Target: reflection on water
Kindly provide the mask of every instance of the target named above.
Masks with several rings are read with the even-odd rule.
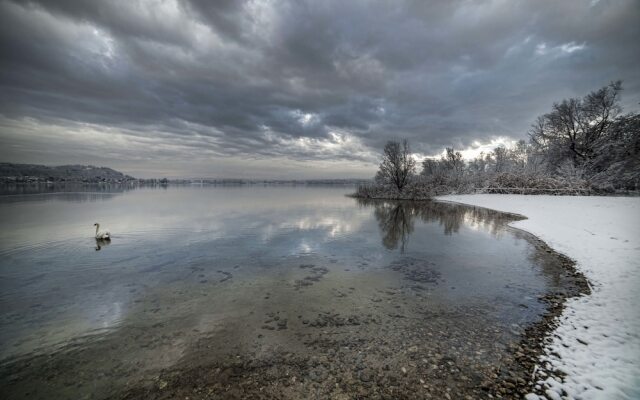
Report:
[[[492,210],[481,208],[462,206],[450,203],[434,202],[391,201],[383,200],[357,199],[359,205],[374,208],[374,215],[383,234],[382,244],[388,249],[395,249],[399,248],[404,253],[405,246],[414,228],[414,222],[416,218],[426,223],[437,223],[442,226],[445,235],[451,235],[458,232],[463,224],[476,229],[482,229],[496,235],[505,228],[505,223],[517,219],[515,216],[509,216]]]
[[[57,202],[59,201],[81,203],[98,203],[122,195],[124,192],[85,192],[62,192],[44,193],[40,192],[27,194],[0,195],[0,202],[3,204],[34,202],[38,203],[45,202]]]
[[[389,249],[393,249],[397,248],[400,241],[400,251],[404,252],[406,242],[409,234],[413,232],[413,216],[412,211],[409,206],[401,202],[394,204],[385,202],[381,202],[374,205],[375,209],[374,214],[378,222],[380,229],[384,234],[382,241],[383,245]]]
[[[108,194],[82,193],[0,197],[0,388],[12,398],[90,397],[107,398],[133,383],[156,377],[166,368],[188,375],[200,371],[225,370],[231,363],[242,372],[233,375],[248,397],[254,396],[244,381],[251,372],[271,397],[307,398],[313,382],[320,397],[336,397],[336,376],[359,376],[363,363],[381,378],[426,358],[429,365],[420,375],[435,382],[433,396],[443,387],[475,387],[475,380],[462,380],[433,367],[445,357],[468,376],[490,370],[501,358],[526,325],[538,319],[544,307],[536,298],[564,283],[530,242],[505,227],[506,215],[486,210],[443,203],[358,201],[344,196],[352,189],[341,187],[169,187],[163,190],[141,189]],[[110,242],[94,240],[94,221],[104,222],[114,234]],[[283,395],[283,377],[298,376],[299,391]],[[230,380],[209,373],[210,387],[230,388]],[[399,380],[410,393],[423,389],[417,382]],[[321,372],[310,359],[333,359]],[[369,382],[357,380],[346,385],[354,390]],[[394,386],[387,381],[380,389]]]
[[[70,194],[77,193],[96,193],[117,194],[136,189],[136,185],[132,183],[128,184],[105,184],[59,183],[22,183],[18,184],[2,183],[0,186],[0,195],[34,195],[51,194],[66,193]],[[67,199],[75,199],[79,201],[86,200],[88,197],[80,196],[71,196]]]
[[[101,247],[107,246],[111,243],[110,239],[96,239],[95,242],[95,250],[97,251],[99,251],[103,248]]]

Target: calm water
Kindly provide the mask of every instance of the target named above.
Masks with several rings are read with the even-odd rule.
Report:
[[[527,326],[539,319],[544,308],[537,298],[559,287],[562,279],[532,241],[517,231],[505,228],[506,216],[480,209],[440,203],[359,202],[344,195],[354,189],[341,187],[175,187],[121,191],[0,196],[0,383],[2,391],[16,398],[105,398],[139,386],[181,391],[180,384],[160,377],[167,371],[192,377],[194,365],[220,372],[233,360],[268,361],[261,373],[275,374],[262,384],[279,397],[307,396],[312,387],[318,395],[335,395],[345,375],[369,390],[373,387],[363,372],[379,375],[405,367],[418,371],[424,362],[423,379],[449,379],[449,387],[480,385],[479,371],[493,369]],[[248,368],[230,378],[211,378],[210,391],[254,381]],[[275,369],[283,358],[298,361],[285,376],[296,384],[273,387],[285,370]],[[114,234],[110,243],[99,243],[93,237],[95,221]],[[450,362],[458,370],[450,376],[467,375],[468,379],[453,382],[437,368]],[[397,383],[390,372],[388,386]]]

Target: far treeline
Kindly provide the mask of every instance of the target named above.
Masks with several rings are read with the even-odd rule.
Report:
[[[489,193],[559,194],[608,194],[637,192],[640,188],[640,113],[622,114],[620,103],[621,81],[616,81],[581,98],[572,98],[553,104],[551,111],[538,117],[528,133],[529,141],[521,140],[512,148],[499,147],[488,153],[481,153],[475,160],[464,161],[461,153],[449,147],[441,158],[424,160],[419,174],[408,141],[389,141],[384,148],[381,163],[373,184],[359,186],[355,196],[363,198],[422,199],[441,194],[482,192]]]

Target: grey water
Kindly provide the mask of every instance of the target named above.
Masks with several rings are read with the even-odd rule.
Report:
[[[421,349],[434,337],[424,359],[449,352],[462,369],[496,362],[509,344],[517,341],[526,327],[540,319],[545,306],[537,299],[560,284],[558,278],[527,235],[506,226],[514,217],[487,210],[437,202],[415,203],[384,201],[360,201],[346,196],[352,187],[256,186],[170,186],[165,188],[0,195],[0,389],[16,398],[106,398],[137,382],[151,382],[165,369],[224,363],[227,358],[267,359],[285,351],[303,357],[331,352],[334,345],[357,347],[357,343],[374,342],[391,353],[414,344]],[[112,231],[110,243],[93,239],[95,222]],[[369,361],[372,366],[394,358],[371,352]],[[351,360],[342,361],[344,370],[351,368]],[[323,346],[323,339],[336,341]]]

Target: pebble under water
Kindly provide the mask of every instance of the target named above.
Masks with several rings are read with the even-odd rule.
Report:
[[[238,398],[478,398],[521,393],[534,358],[525,344],[534,331],[540,341],[550,312],[583,286],[583,279],[572,271],[571,264],[530,235],[507,226],[516,216],[455,204],[427,202],[361,201],[344,196],[354,188],[334,187],[247,186],[171,187],[166,188],[0,196],[0,391],[6,399],[188,398],[193,399]],[[94,221],[112,229],[113,239],[107,243],[92,238]]]

